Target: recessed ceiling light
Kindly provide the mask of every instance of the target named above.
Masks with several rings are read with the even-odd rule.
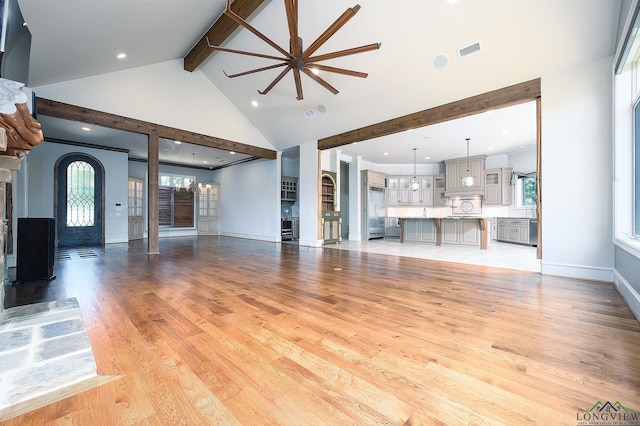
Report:
[[[426,155],[425,160],[428,160],[432,157],[427,156]]]
[[[236,153],[234,151],[230,151],[230,154],[233,155]]]
[[[177,145],[179,145],[183,142],[179,141],[175,141],[173,142]]]
[[[117,53],[117,58],[119,59],[123,59],[127,57],[126,53],[119,53],[118,55]]]
[[[258,107],[259,104],[258,103],[256,100],[252,100],[251,103],[252,106],[254,107]]]
[[[81,127],[82,130],[87,131],[91,131],[91,128],[87,127],[88,126],[85,126]]]
[[[390,153],[386,152],[385,151],[384,156],[388,156],[389,154]]]
[[[313,74],[318,75],[319,75],[319,70],[316,68],[312,68],[310,69]]]
[[[208,161],[204,160],[206,161],[203,161],[203,164],[208,164]]]
[[[488,147],[487,150],[491,151],[491,150],[495,149],[492,147]]]

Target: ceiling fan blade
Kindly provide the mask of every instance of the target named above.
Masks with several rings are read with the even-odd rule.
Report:
[[[291,53],[294,57],[300,57],[302,54],[302,47],[301,40],[298,35],[298,4],[297,0],[285,0],[285,6],[288,25],[290,35]]]
[[[312,71],[305,67],[301,69],[301,71],[325,88],[335,95],[339,93],[340,92],[323,79],[318,76],[312,72]]]
[[[367,73],[356,71],[340,68],[333,67],[319,64],[312,63],[308,63],[304,65],[311,69],[316,69],[322,71],[331,72],[351,76],[356,77],[365,78],[369,75]]]
[[[239,25],[245,28],[262,40],[284,55],[285,57],[290,58],[292,57],[291,54],[283,49],[252,26],[231,10],[229,1],[227,1],[227,5],[226,9],[224,13],[231,19]]]
[[[263,58],[277,60],[281,61],[286,60],[289,58],[285,58],[269,55],[239,50],[226,48],[219,46],[214,46],[209,43],[209,47],[214,50],[232,53],[245,55]],[[207,41],[208,43],[208,38]]]
[[[277,68],[288,65],[287,61],[282,63],[273,65],[256,69],[234,74],[228,74],[224,71],[225,76],[230,77],[228,78],[233,78],[250,74],[264,71]]]
[[[304,51],[303,56],[303,60],[306,60],[308,58],[319,48],[334,34],[343,26],[357,13],[361,6],[357,5],[352,8],[347,9],[327,30],[323,33]]]
[[[296,90],[297,95],[296,98],[298,100],[302,100],[303,98],[302,85],[300,75],[300,69],[294,68],[293,67],[293,72]]]
[[[259,94],[264,95],[268,93],[288,72],[288,71],[292,69],[291,65],[287,65],[287,68],[280,73],[264,91],[258,91]]]
[[[308,58],[307,62],[317,62],[336,58],[345,56],[379,49],[382,43],[375,43],[373,44],[367,45],[335,52],[330,53],[316,56]]]

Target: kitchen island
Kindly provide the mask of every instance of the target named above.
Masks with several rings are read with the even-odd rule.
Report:
[[[451,216],[447,217],[432,218],[424,217],[399,217],[400,231],[400,242],[417,242],[430,243],[440,246],[443,244],[473,246],[477,246],[481,249],[488,249],[490,238],[490,219],[481,217],[462,217]]]

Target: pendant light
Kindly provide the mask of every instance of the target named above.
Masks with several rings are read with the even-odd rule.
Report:
[[[416,154],[417,148],[413,148],[414,154],[413,153],[414,161],[414,175],[412,179],[411,180],[411,191],[415,191],[419,190],[420,184],[420,182],[416,174]]]
[[[475,181],[475,177],[471,171],[470,160],[470,152],[469,150],[470,138],[466,138],[467,144],[467,168],[465,173],[461,178],[461,182],[463,187],[469,187],[473,186]]]
[[[195,153],[192,153],[192,179],[187,189],[190,192],[196,193],[200,186],[200,185],[196,183],[195,173],[194,169],[195,163]]]

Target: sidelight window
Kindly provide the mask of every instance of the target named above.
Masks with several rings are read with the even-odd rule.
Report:
[[[95,171],[92,165],[84,161],[74,161],[69,164],[67,168],[67,226],[72,227],[80,227],[93,226],[95,219],[95,190],[94,186],[95,182]]]

